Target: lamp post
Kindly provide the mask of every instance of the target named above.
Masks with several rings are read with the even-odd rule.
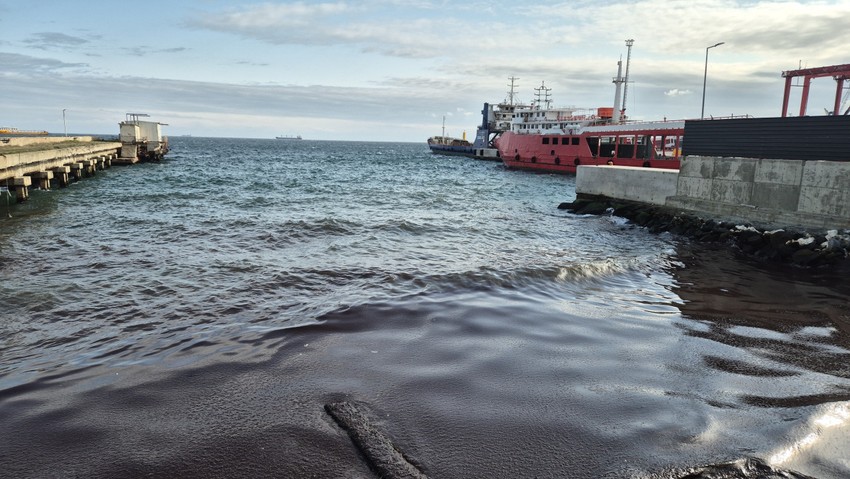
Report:
[[[702,120],[704,117],[705,94],[706,86],[707,74],[708,54],[708,50],[712,48],[717,47],[724,44],[726,42],[720,42],[706,48],[705,64],[704,75],[704,79],[702,99],[702,103],[701,118]]]
[[[62,109],[63,117],[63,133],[66,138],[67,136],[67,131],[66,126],[65,115],[66,109]]]

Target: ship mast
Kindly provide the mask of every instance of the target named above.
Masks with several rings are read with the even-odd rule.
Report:
[[[621,103],[620,105],[623,80],[622,75],[622,58],[621,56],[617,63],[618,65],[618,69],[617,76],[613,79],[613,83],[616,85],[615,92],[615,97],[613,110],[612,115],[612,123],[616,124],[620,123],[621,115]]]
[[[550,94],[551,88],[545,87],[545,82],[541,82],[541,86],[537,88],[534,88],[535,92],[537,106],[540,108],[541,101],[546,104],[545,108],[547,109],[550,107],[551,101]]]
[[[625,76],[624,80],[622,109],[620,114],[625,118],[625,112],[627,108],[627,93],[629,74],[630,59],[631,55],[631,50],[634,40],[632,39],[627,39],[625,43],[627,47],[627,56]]]
[[[515,89],[518,85],[515,84],[515,81],[520,79],[517,77],[513,77],[513,76],[508,79],[512,82],[508,86],[510,87],[508,100],[508,104],[511,106],[515,105],[514,104]]]

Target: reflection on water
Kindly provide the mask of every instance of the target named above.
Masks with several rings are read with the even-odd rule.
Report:
[[[685,245],[678,249],[681,267],[670,270],[677,280],[676,291],[683,301],[680,306],[683,316],[694,321],[677,323],[686,335],[722,344],[726,354],[703,354],[704,365],[725,374],[724,391],[718,397],[728,397],[717,406],[763,408],[774,413],[776,423],[787,422],[787,427],[778,428],[779,440],[774,450],[759,451],[774,466],[805,471],[818,477],[842,477],[850,470],[846,452],[850,449],[850,365],[850,285],[846,281],[847,269],[809,270],[775,265],[755,264],[743,259],[733,260],[728,251]],[[728,391],[731,384],[738,384],[732,391]]]

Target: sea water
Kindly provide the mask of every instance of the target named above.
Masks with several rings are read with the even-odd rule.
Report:
[[[576,216],[556,207],[575,198],[575,178],[507,170],[498,163],[430,154],[425,144],[178,138],[164,162],[111,168],[62,190],[34,191],[28,203],[3,207],[0,231],[0,475],[12,477],[372,477],[369,467],[347,436],[323,410],[323,404],[343,400],[359,404],[410,461],[434,478],[503,477],[672,477],[694,467],[756,457],[776,467],[824,478],[850,476],[850,309],[846,271],[798,269],[761,264],[738,256],[729,246],[701,245],[670,234],[653,234],[614,216]]]

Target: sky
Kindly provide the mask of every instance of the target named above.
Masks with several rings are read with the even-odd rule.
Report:
[[[705,116],[780,117],[784,85],[782,71],[850,63],[850,0],[831,1],[675,0],[575,0],[570,2],[375,0],[311,2],[291,1],[150,0],[139,2],[43,0],[36,2],[0,0],[0,126],[73,133],[116,134],[127,113],[143,113],[164,124],[165,135],[259,138],[298,134],[306,139],[422,142],[441,133],[444,117],[446,135],[474,137],[484,102],[497,103],[507,98],[509,77],[515,77],[517,99],[532,102],[536,86],[549,88],[553,106],[613,107],[618,59],[627,59],[626,39],[632,39],[626,114],[637,120],[700,118],[705,80]],[[807,113],[819,116],[832,107],[836,86],[831,78],[814,79]],[[798,114],[800,88],[792,89],[792,113]]]

